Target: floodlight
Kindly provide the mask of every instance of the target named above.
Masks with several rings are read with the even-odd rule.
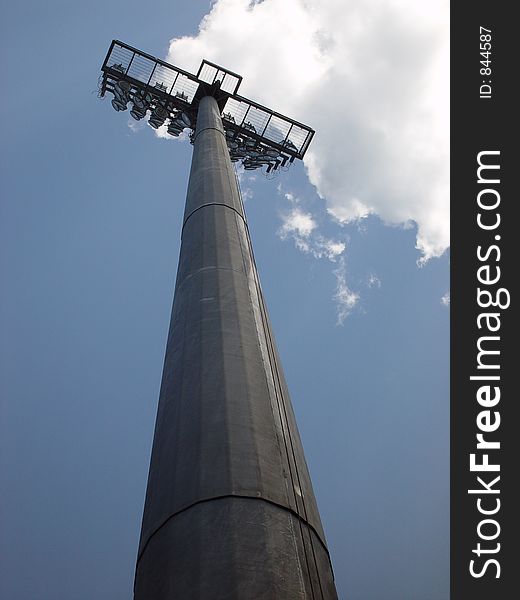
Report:
[[[130,115],[136,120],[140,120],[146,116],[146,110],[143,110],[138,108],[134,106],[134,108],[130,111]]]
[[[168,112],[165,108],[158,104],[153,111],[148,122],[150,126],[156,129],[162,125],[168,117]]]
[[[182,112],[180,116],[181,120],[182,120],[186,127],[191,127],[191,121],[187,114],[183,112]]]
[[[171,130],[177,130],[180,132],[184,130],[185,126],[182,122],[180,124],[178,120],[171,120],[169,124],[168,125],[168,129]]]
[[[172,119],[171,117],[170,123],[172,127],[182,129],[187,128],[183,120],[178,117],[177,118],[173,117]]]
[[[182,134],[183,129],[182,129],[172,126],[171,122],[168,126],[167,131],[167,133],[175,137],[180,135],[181,132]]]
[[[116,111],[125,111],[127,108],[127,103],[120,100],[116,98],[112,99],[111,103],[113,107]]]
[[[182,129],[186,128],[187,126],[185,121],[179,113],[177,113],[175,117],[172,119],[172,123],[176,125],[178,127]]]
[[[115,88],[112,90],[115,98],[125,100],[123,101],[128,101],[130,96],[130,94],[129,93],[118,88]]]
[[[157,119],[162,119],[163,121],[167,118],[169,114],[167,110],[162,106],[161,105],[157,105],[153,111],[152,116]]]
[[[124,94],[128,93],[131,89],[131,85],[128,81],[124,80],[120,80],[115,83],[114,84],[114,90],[119,93]]]
[[[132,99],[134,107],[139,110],[143,110],[146,111],[147,105],[145,101],[140,95],[136,94]]]

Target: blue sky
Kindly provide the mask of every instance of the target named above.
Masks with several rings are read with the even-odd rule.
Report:
[[[1,295],[0,300],[0,480],[1,488],[0,595],[11,600],[120,600],[130,599],[146,480],[179,247],[180,228],[191,153],[190,144],[159,139],[148,126],[134,133],[128,126],[128,114],[116,113],[95,95],[99,70],[111,39],[118,38],[158,57],[168,56],[171,38],[197,35],[200,20],[211,8],[207,2],[156,1],[153,13],[140,2],[110,0],[106,2],[13,3],[3,9],[2,27],[3,78],[9,83],[2,97],[0,240]],[[334,184],[338,173],[316,163],[307,165],[320,197],[301,163],[275,180],[243,178],[249,224],[262,283],[298,421],[334,565],[341,600],[441,600],[449,598],[449,402],[449,309],[440,300],[449,290],[449,257],[446,252],[418,267],[417,226],[402,223],[417,217],[433,252],[439,254],[444,244],[438,224],[449,217],[438,209],[434,225],[412,173],[416,165],[394,157],[391,168],[368,168],[373,131],[364,129],[367,118],[360,111],[354,137],[342,137],[346,163],[337,158],[342,185]],[[254,96],[264,74],[243,70],[243,93],[264,102],[316,128],[316,147],[328,157],[327,133],[320,114],[313,121],[310,90],[306,102],[284,104],[273,88],[273,102]],[[363,192],[352,168],[366,175],[368,217],[351,221],[354,204],[347,198]],[[343,283],[358,299],[338,325],[338,291]],[[342,254],[317,257],[320,240],[345,245]],[[420,176],[428,172],[433,186],[438,162],[418,161]],[[373,145],[375,162],[387,165],[387,148]],[[351,162],[350,138],[363,149],[361,162]],[[179,59],[187,61],[197,43],[178,47]],[[393,213],[391,199],[399,203],[407,186],[413,191]],[[407,145],[407,139],[396,140],[396,157]],[[225,48],[203,57],[218,62]],[[362,14],[364,3],[356,2],[356,15]]]

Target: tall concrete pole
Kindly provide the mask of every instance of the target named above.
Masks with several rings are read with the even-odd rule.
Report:
[[[291,404],[271,330],[253,258],[247,224],[216,100],[209,95],[200,100],[183,227],[181,250],[153,446],[135,580],[135,600],[337,600],[328,552]]]

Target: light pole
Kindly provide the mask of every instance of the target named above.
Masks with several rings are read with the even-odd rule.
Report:
[[[237,95],[241,77],[204,60],[196,77],[114,40],[104,63],[101,93],[112,92],[114,109],[123,111],[131,101],[135,118],[143,118],[149,109],[152,127],[168,121],[168,131],[177,136],[186,126],[192,128],[193,156],[186,200],[179,263],[152,453],[134,587],[135,600],[234,600],[332,600],[337,598],[328,551],[286,384],[275,345],[255,265],[247,223],[232,161],[242,160],[245,168],[279,169],[304,155],[314,132],[307,127]]]

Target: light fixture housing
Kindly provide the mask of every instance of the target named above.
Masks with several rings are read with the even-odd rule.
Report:
[[[117,40],[113,40],[102,67],[101,97],[108,91],[114,94],[113,106],[117,110],[126,110],[126,103],[133,101],[132,117],[139,116],[143,110],[152,110],[149,122],[150,126],[157,128],[170,118],[169,129],[172,135],[186,128],[196,130],[197,111],[199,102],[205,95],[214,95],[220,110],[227,140],[238,146],[230,146],[230,156],[234,162],[246,159],[249,151],[259,152],[273,159],[272,168],[276,170],[280,164],[284,165],[303,158],[314,134],[313,130],[307,126],[239,95],[238,91],[243,77],[203,59],[196,76]],[[167,112],[163,118],[163,112],[156,113],[158,107]]]

